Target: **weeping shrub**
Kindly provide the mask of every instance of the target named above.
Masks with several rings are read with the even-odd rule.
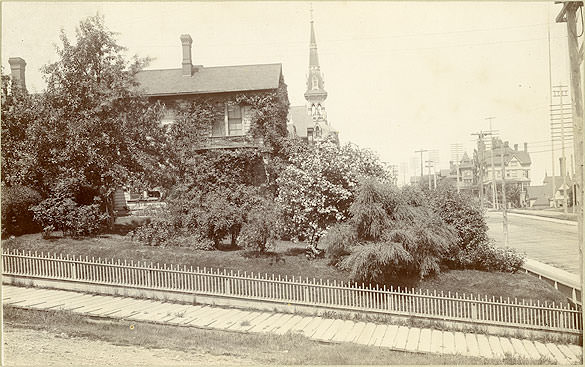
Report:
[[[423,278],[431,274],[440,272],[440,263],[457,240],[454,229],[433,213],[423,200],[416,201],[411,193],[406,193],[394,186],[382,184],[374,180],[366,180],[361,182],[354,201],[350,208],[350,217],[347,224],[338,224],[322,239],[327,246],[330,263],[335,263],[342,268],[349,271],[353,281],[381,282],[408,276]]]

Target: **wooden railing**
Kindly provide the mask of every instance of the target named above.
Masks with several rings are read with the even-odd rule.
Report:
[[[229,272],[205,268],[194,268],[130,262],[110,259],[79,258],[54,254],[40,254],[15,250],[2,252],[3,275],[50,279],[138,288],[150,290],[165,290],[177,292],[266,301],[287,304],[318,306],[342,310],[365,311],[385,314],[411,316],[450,321],[460,321],[486,325],[511,326],[532,329],[582,333],[582,314],[580,308],[567,304],[551,304],[520,300],[522,301],[467,294],[417,291],[413,289],[389,288],[361,284],[310,279],[305,278]]]

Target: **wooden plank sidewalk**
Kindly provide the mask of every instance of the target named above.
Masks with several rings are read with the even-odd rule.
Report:
[[[205,305],[186,305],[159,301],[100,295],[91,295],[68,291],[33,288],[27,288],[3,285],[2,300],[4,305],[40,310],[67,310],[84,315],[194,327],[239,332],[284,334],[288,332],[299,333],[313,340],[338,343],[345,342],[389,348],[394,350],[418,353],[453,354],[501,359],[508,355],[535,360],[545,357],[560,364],[582,364],[582,346],[556,344],[479,334],[435,330],[431,329],[402,326],[292,314],[222,308]]]

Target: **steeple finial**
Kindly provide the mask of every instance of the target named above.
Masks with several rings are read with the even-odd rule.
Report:
[[[310,21],[313,22],[313,12],[312,1],[310,4]]]

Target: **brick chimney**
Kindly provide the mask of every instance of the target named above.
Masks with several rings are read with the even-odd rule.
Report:
[[[527,152],[527,142],[524,142],[524,152]]]
[[[182,56],[183,54],[182,63],[182,76],[192,76],[193,67],[191,54],[192,40],[191,36],[188,34],[182,34],[180,38],[182,45]]]
[[[8,60],[10,65],[11,71],[11,76],[14,83],[21,89],[26,90],[25,75],[25,70],[26,64],[25,60],[19,57],[13,57]]]
[[[514,144],[514,150],[517,151],[518,151],[518,144]]]

